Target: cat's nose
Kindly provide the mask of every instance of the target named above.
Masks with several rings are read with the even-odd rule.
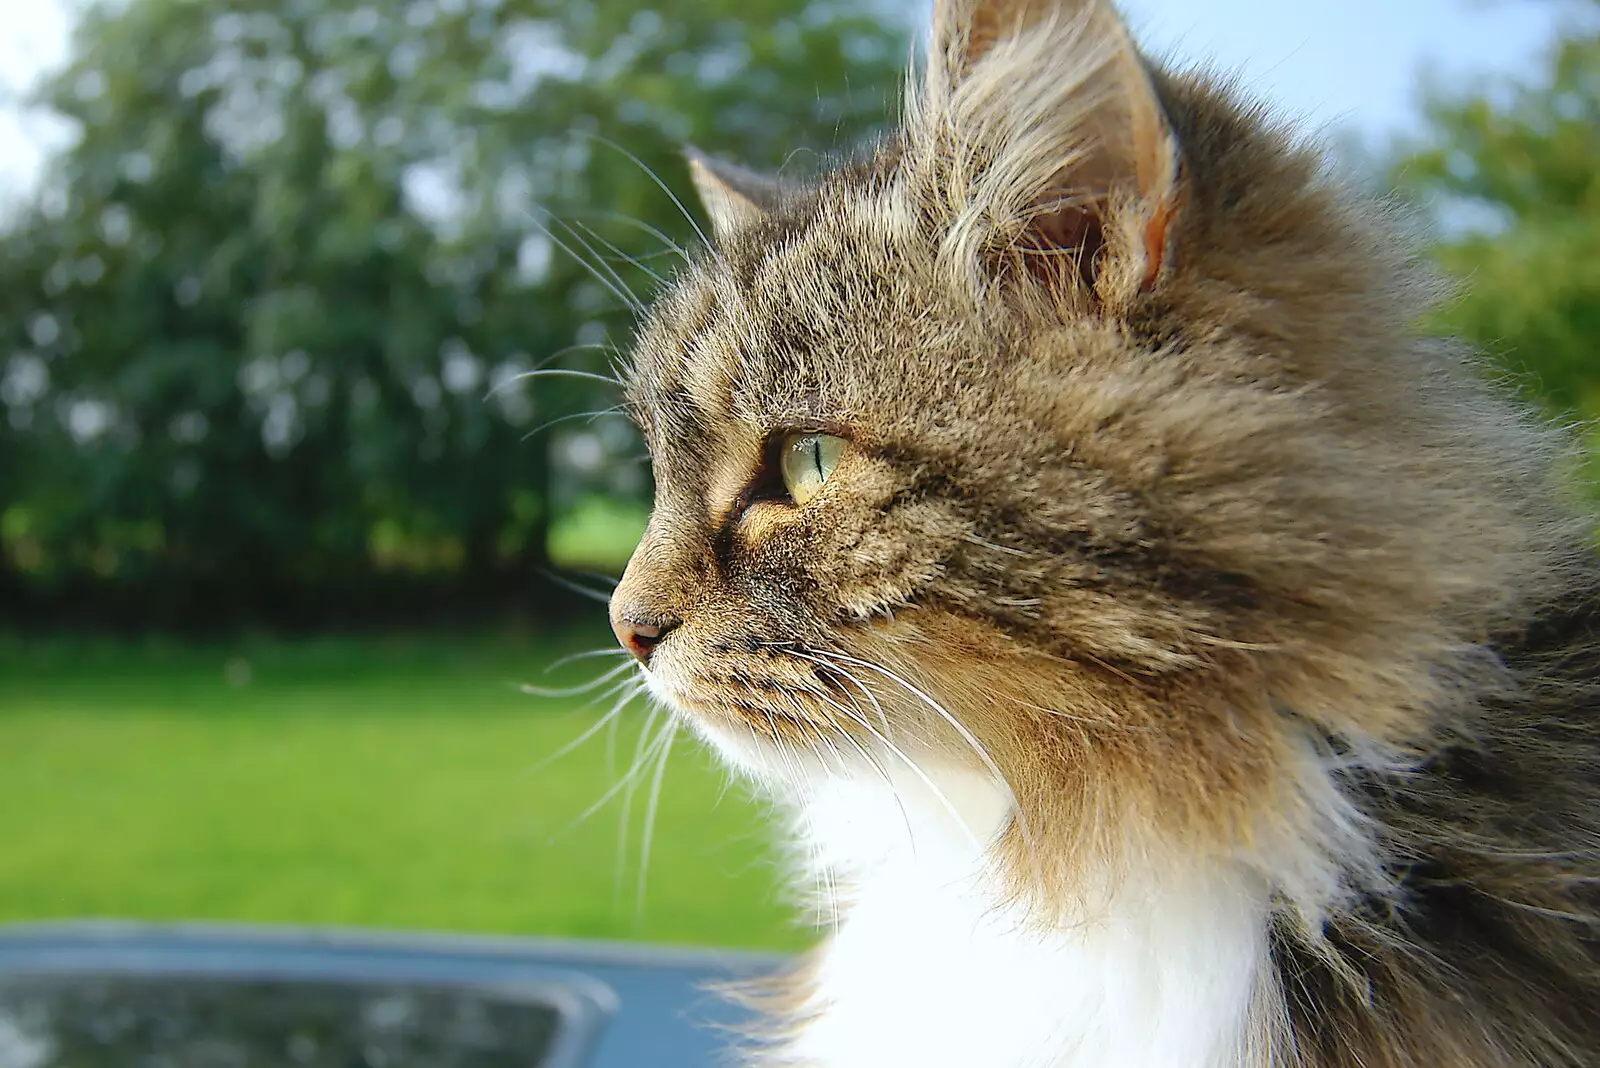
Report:
[[[670,617],[655,617],[647,619],[624,614],[612,618],[612,627],[619,641],[641,664],[648,666],[651,655],[668,633],[679,625],[679,621]]]

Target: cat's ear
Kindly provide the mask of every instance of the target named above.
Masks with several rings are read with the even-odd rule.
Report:
[[[986,237],[1020,253],[1035,273],[1055,277],[1065,263],[1093,288],[1105,248],[1113,252],[1121,284],[1147,289],[1158,277],[1170,251],[1169,235],[1177,202],[1179,149],[1145,64],[1110,0],[936,0],[925,84],[913,99],[907,126],[913,137],[942,143],[952,162],[941,183],[958,215],[950,233],[961,239],[965,223],[976,233],[982,223],[1000,230]]]
[[[690,145],[683,148],[693,184],[712,224],[714,238],[722,240],[732,232],[760,221],[779,204],[782,189],[776,180],[729,162],[712,158]]]

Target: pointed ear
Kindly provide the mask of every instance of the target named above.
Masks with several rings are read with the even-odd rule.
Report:
[[[687,145],[684,150],[693,184],[712,224],[714,237],[718,240],[725,239],[732,231],[755,224],[777,206],[782,196],[782,189],[776,180],[729,162],[715,159]]]
[[[955,187],[950,189],[974,226],[983,218],[1000,231],[989,238],[1022,255],[1033,273],[1058,279],[1066,263],[1094,290],[1102,266],[1116,265],[1115,283],[1147,288],[1155,283],[1170,252],[1168,238],[1176,208],[1179,151],[1144,62],[1109,0],[936,0],[926,81],[907,118],[913,136],[932,137],[956,148]]]

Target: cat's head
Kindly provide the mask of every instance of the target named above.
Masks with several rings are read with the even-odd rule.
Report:
[[[909,86],[904,128],[870,159],[793,188],[702,158],[691,165],[715,228],[714,245],[653,308],[636,345],[628,396],[655,464],[656,510],[610,606],[617,633],[645,664],[652,688],[749,769],[774,780],[919,759],[957,761],[1004,781],[1024,817],[1073,835],[1124,836],[1130,826],[1243,843],[1268,823],[1310,820],[1305,770],[1318,740],[1402,747],[1426,728],[1429,707],[1475,632],[1515,611],[1514,589],[1542,566],[1543,527],[1514,487],[1538,483],[1547,449],[1442,351],[1412,337],[1409,323],[1429,297],[1402,241],[1324,173],[1320,156],[1222,89],[1152,69],[1103,0],[938,0],[927,62]]]

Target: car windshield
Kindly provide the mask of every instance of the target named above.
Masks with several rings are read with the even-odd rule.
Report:
[[[508,990],[355,982],[217,978],[212,976],[93,977],[13,978],[0,981],[0,1068],[130,1068],[134,1066],[181,1066],[185,1068],[535,1068],[546,1063],[562,1018],[557,1006]]]

